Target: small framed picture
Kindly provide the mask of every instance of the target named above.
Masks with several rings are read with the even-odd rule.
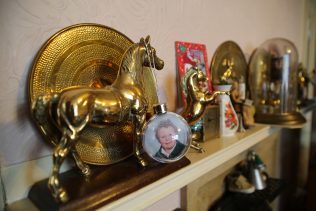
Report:
[[[209,80],[208,81],[207,88],[211,93],[212,89],[211,76],[209,69],[207,56],[206,47],[204,44],[201,44],[186,42],[177,41],[175,42],[177,62],[179,78],[181,96],[183,105],[186,105],[186,100],[187,92],[186,94],[185,84],[183,84],[183,80],[185,76],[189,71],[193,67],[197,68],[203,71],[206,75]]]
[[[180,116],[175,113],[171,112],[167,112],[165,113],[156,115],[152,118],[146,123],[145,128],[143,132],[143,148],[148,155],[155,160],[159,162],[166,163],[173,162],[178,160],[182,158],[187,152],[190,146],[191,142],[191,130],[186,121]]]

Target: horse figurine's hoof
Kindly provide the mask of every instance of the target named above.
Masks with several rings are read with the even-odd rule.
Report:
[[[55,198],[58,202],[63,203],[67,202],[69,199],[68,195],[64,189],[63,191],[62,187],[60,190],[59,188],[58,194],[57,192]]]
[[[91,168],[90,170],[89,166],[86,166],[81,170],[85,177],[86,176],[90,176],[91,174]]]
[[[194,144],[191,144],[190,147],[196,150],[200,153],[204,153],[205,151],[203,148]]]
[[[49,190],[50,190],[52,195],[56,202],[60,203],[64,203],[68,201],[69,199],[67,192],[63,189],[65,188],[59,187],[57,189],[56,184],[52,184],[56,182],[55,178],[51,177],[49,179],[48,186]]]
[[[139,164],[143,167],[145,167],[149,165],[149,162],[143,158],[139,157],[137,157],[138,161]]]

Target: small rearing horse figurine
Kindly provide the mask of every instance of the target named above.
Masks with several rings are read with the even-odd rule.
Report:
[[[182,84],[182,88],[187,91],[186,104],[180,115],[187,121],[190,126],[194,126],[194,124],[198,122],[203,116],[205,112],[207,106],[212,104],[214,101],[216,96],[222,94],[230,94],[229,92],[219,91],[215,91],[211,93],[202,86],[206,83],[208,79],[204,72],[196,67],[191,67],[188,71],[183,78]],[[203,153],[204,149],[199,146],[198,142],[201,142],[200,137],[197,132],[192,130],[192,142],[191,147]]]
[[[146,39],[141,38],[140,42],[132,45],[123,55],[117,77],[113,84],[102,88],[76,87],[66,89],[57,94],[39,97],[32,106],[33,114],[39,126],[42,117],[48,113],[59,129],[62,135],[53,152],[53,170],[48,182],[49,188],[53,196],[57,201],[62,202],[68,201],[68,197],[66,192],[60,184],[59,175],[60,167],[70,151],[75,159],[77,165],[85,175],[90,175],[90,167],[82,161],[76,152],[75,147],[81,132],[87,125],[101,127],[132,119],[135,127],[134,153],[142,165],[145,165],[145,160],[143,160],[140,154],[141,138],[141,130],[144,124],[148,105],[147,99],[144,94],[142,78],[143,70],[149,70],[143,66],[152,67],[158,70],[163,69],[164,63],[161,59],[157,57],[155,49],[151,47],[149,35]]]
[[[194,125],[196,122],[202,118],[205,111],[206,107],[214,102],[216,96],[222,94],[230,94],[230,92],[220,91],[215,91],[211,93],[207,90],[200,86],[207,82],[208,78],[202,70],[193,67],[188,71],[183,79],[183,85],[187,92],[186,105],[184,109],[180,115],[187,121],[190,126]]]

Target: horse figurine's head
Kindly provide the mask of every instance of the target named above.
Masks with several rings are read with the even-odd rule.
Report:
[[[143,38],[140,39],[140,44],[143,45],[146,51],[146,52],[144,55],[144,65],[148,67],[154,68],[158,70],[161,70],[164,66],[164,61],[159,58],[156,54],[156,50],[150,44],[150,36],[147,36],[145,39]]]
[[[206,92],[208,91],[208,87],[207,85],[208,79],[206,75],[202,70],[198,69],[195,76],[193,76],[197,78],[196,79],[195,81],[197,89],[200,89],[198,90]]]

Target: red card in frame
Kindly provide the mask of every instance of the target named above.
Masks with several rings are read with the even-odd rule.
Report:
[[[209,80],[208,81],[208,89],[211,93],[212,89],[211,76],[208,65],[208,61],[207,56],[206,47],[204,44],[200,44],[187,42],[176,41],[175,44],[176,50],[177,64],[180,83],[181,83],[182,79],[190,68],[192,67],[196,67],[200,69],[205,73]],[[181,92],[182,101],[185,106],[186,103],[186,95],[185,90],[184,90],[180,88]]]

